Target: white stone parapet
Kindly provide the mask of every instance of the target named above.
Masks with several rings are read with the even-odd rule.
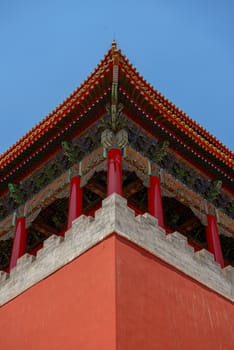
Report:
[[[102,201],[102,208],[96,211],[95,218],[87,217],[83,215],[74,221],[71,229],[67,231],[64,237],[53,235],[44,241],[43,248],[37,252],[36,257],[26,254],[18,259],[16,267],[11,270],[10,274],[0,272],[0,305],[3,305],[29,288],[67,264],[104,239],[114,232],[141,247],[155,256],[214,291],[234,302],[234,268],[230,266],[222,269],[219,264],[214,261],[214,256],[204,249],[197,252],[189,245],[186,237],[177,232],[167,235],[163,229],[158,226],[157,219],[146,213],[143,215],[136,216],[133,210],[128,207],[126,199],[116,194],[113,194]]]

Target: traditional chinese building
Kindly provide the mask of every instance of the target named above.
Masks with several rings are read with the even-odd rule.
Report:
[[[234,204],[233,200],[234,178],[234,158],[232,152],[145,81],[113,42],[112,47],[91,75],[59,106],[0,157],[0,343],[3,349],[118,349],[233,349],[234,339]]]

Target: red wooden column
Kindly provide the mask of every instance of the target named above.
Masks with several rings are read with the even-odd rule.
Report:
[[[83,200],[83,190],[80,185],[80,176],[75,176],[71,178],[70,187],[69,205],[68,220],[67,229],[70,229],[74,220],[82,214]]]
[[[26,225],[26,221],[25,217],[21,217],[16,219],[16,224],[14,234],[14,238],[12,252],[10,263],[10,271],[16,265],[18,257],[19,258],[25,254],[26,243],[27,237]]]
[[[150,176],[150,186],[148,190],[148,212],[153,216],[157,218],[159,226],[163,227],[164,229],[164,222],[163,213],[162,200],[160,182],[160,178],[157,176]]]
[[[223,269],[224,265],[224,261],[222,252],[221,247],[218,231],[216,218],[214,215],[208,214],[207,217],[206,237],[207,238],[208,250],[212,253],[214,254],[214,259],[220,264]]]
[[[108,196],[113,193],[118,193],[116,194],[122,195],[122,154],[121,149],[114,148],[110,148],[108,152],[108,165],[107,174],[107,196]]]

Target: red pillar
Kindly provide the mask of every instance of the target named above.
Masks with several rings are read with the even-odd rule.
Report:
[[[216,218],[214,215],[208,214],[207,217],[206,237],[207,238],[208,250],[212,253],[214,254],[215,261],[216,261],[220,264],[223,269],[224,265],[224,261],[222,252],[221,247],[218,231],[217,225]]]
[[[108,161],[107,182],[107,196],[108,196],[113,193],[118,193],[116,194],[122,195],[122,154],[121,150],[116,148],[113,148],[108,151]]]
[[[83,200],[83,190],[80,185],[80,176],[73,176],[71,180],[70,187],[69,206],[68,218],[68,222],[67,229],[70,229],[74,220],[82,214]]]
[[[17,261],[17,259],[21,257],[25,252],[27,235],[26,226],[26,221],[25,217],[19,217],[21,218],[17,218],[16,223],[14,235],[14,238],[12,252],[10,264],[10,271],[16,265]]]
[[[158,176],[150,176],[150,186],[148,190],[148,212],[153,216],[157,218],[159,226],[164,227],[163,209],[162,204],[162,200],[160,184],[160,180]]]

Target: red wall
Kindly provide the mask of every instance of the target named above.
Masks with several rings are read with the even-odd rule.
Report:
[[[117,266],[117,322],[118,330],[117,334],[118,344],[118,349],[130,350],[141,349],[169,349],[174,350],[178,349],[225,350],[234,350],[234,306],[228,301],[190,279],[181,273],[175,271],[151,255],[122,239],[118,239],[116,248]]]
[[[21,349],[26,350],[63,350],[68,349],[80,350],[115,349],[116,337],[115,278],[115,258],[114,249],[115,245],[114,236],[84,254],[74,261],[28,290],[4,306],[0,310],[0,349],[5,350]]]
[[[163,263],[143,250],[123,239],[112,236],[107,239],[66,266],[28,290],[7,304],[0,309],[0,348],[6,350],[20,349],[29,350],[58,350],[62,349],[97,350],[139,350],[169,349],[234,350],[234,309],[231,303]]]

